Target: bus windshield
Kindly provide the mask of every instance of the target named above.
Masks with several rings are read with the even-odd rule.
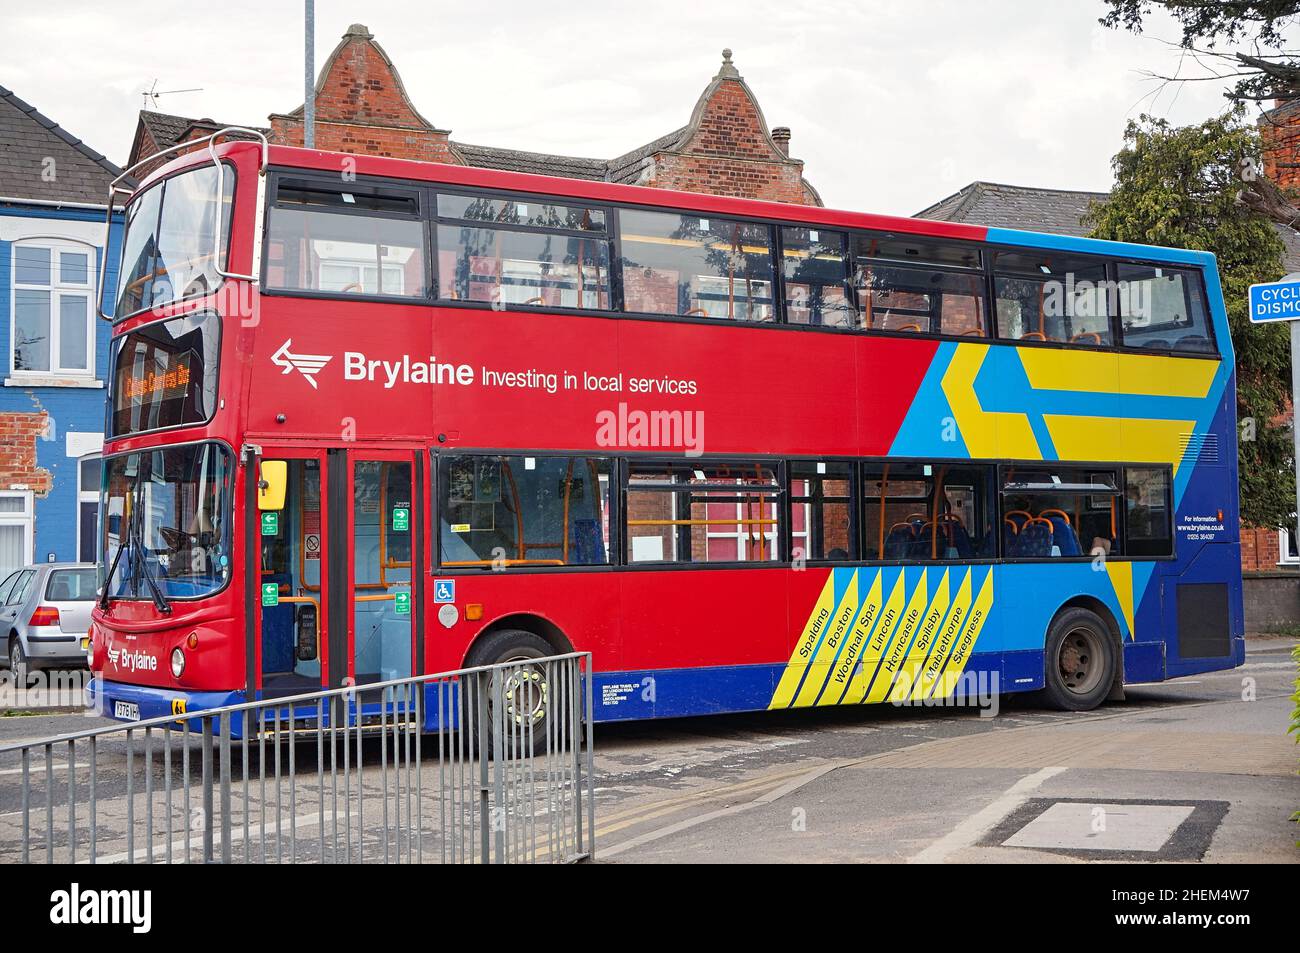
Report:
[[[120,319],[144,310],[209,293],[222,281],[217,266],[225,267],[226,251],[234,175],[225,165],[222,196],[220,249],[214,250],[214,217],[217,201],[217,168],[209,164],[177,174],[153,186],[134,199],[128,206],[121,275],[114,317]]]
[[[230,574],[232,468],[229,451],[219,444],[210,442],[128,453],[104,460],[100,564],[105,573],[104,598],[151,599],[163,607],[170,598],[203,596],[223,587]]]

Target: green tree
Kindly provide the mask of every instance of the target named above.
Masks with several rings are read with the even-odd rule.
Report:
[[[1103,0],[1110,9],[1100,22],[1107,27],[1141,33],[1145,30],[1145,18],[1155,9],[1163,10],[1177,21],[1182,31],[1180,46],[1196,55],[1206,72],[1205,76],[1169,78],[1172,82],[1232,80],[1227,96],[1238,101],[1261,101],[1278,98],[1290,98],[1300,93],[1300,62],[1293,51],[1287,48],[1287,31],[1300,20],[1300,0]],[[1246,44],[1249,52],[1218,49],[1225,44]]]
[[[1085,220],[1094,237],[1209,251],[1216,254],[1236,357],[1238,418],[1242,426],[1239,453],[1242,518],[1251,526],[1270,527],[1290,525],[1296,502],[1290,430],[1284,418],[1289,406],[1289,331],[1282,323],[1252,326],[1248,317],[1248,289],[1251,284],[1277,280],[1283,273],[1284,246],[1269,218],[1242,202],[1242,192],[1259,165],[1260,144],[1255,129],[1244,122],[1240,108],[1195,126],[1173,127],[1164,120],[1145,116],[1127,126],[1122,150],[1112,159],[1116,182],[1109,199],[1094,205]]]
[[[1190,82],[1226,83],[1224,96],[1240,105],[1300,99],[1300,56],[1288,46],[1289,30],[1300,22],[1300,0],[1102,0],[1110,10],[1099,22],[1105,26],[1140,34],[1146,31],[1146,19],[1155,8],[1175,18],[1183,33],[1179,45],[1197,66],[1185,69],[1182,58],[1176,75],[1150,74],[1151,78],[1175,85]],[[1267,176],[1257,176],[1246,182],[1239,198],[1245,204],[1287,228],[1293,228],[1300,219],[1300,205],[1294,194],[1283,190]],[[1240,49],[1223,49],[1224,45]]]

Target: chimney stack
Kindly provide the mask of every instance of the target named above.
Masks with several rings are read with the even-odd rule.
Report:
[[[784,156],[789,157],[790,153],[791,128],[782,126],[781,127],[776,127],[771,130],[771,136],[778,149]]]

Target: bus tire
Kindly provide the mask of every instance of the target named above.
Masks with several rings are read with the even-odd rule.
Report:
[[[501,712],[500,727],[504,751],[512,756],[528,757],[533,751],[545,751],[547,723],[552,697],[545,668],[523,664],[496,677],[498,691],[492,692],[492,676],[486,676],[487,704],[490,718],[487,725],[489,751],[495,752],[497,712]],[[531,632],[517,629],[500,629],[487,634],[471,649],[465,665],[470,668],[545,658],[555,654],[555,650],[546,640]],[[478,710],[475,706],[470,718],[462,722],[473,726],[474,734],[481,737]],[[477,705],[477,693],[472,686],[466,693],[466,705]],[[479,738],[470,740],[477,748]]]
[[[1108,625],[1095,613],[1083,607],[1071,607],[1058,614],[1050,627],[1045,645],[1045,684],[1042,698],[1052,708],[1069,711],[1085,711],[1094,709],[1106,698],[1111,688],[1116,669],[1116,652]]]

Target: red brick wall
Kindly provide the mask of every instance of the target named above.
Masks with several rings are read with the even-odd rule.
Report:
[[[1257,124],[1260,133],[1265,174],[1284,189],[1300,187],[1300,100],[1282,104],[1260,117]]]
[[[8,412],[0,414],[0,487],[8,488],[16,484],[25,485],[39,496],[47,494],[52,487],[52,476],[49,471],[37,466],[36,448],[38,439],[45,434],[48,424],[48,414],[44,412],[34,413]]]
[[[804,185],[801,162],[789,159],[776,148],[765,133],[761,112],[743,83],[734,79],[724,79],[716,84],[700,113],[698,128],[679,150],[656,154],[654,178],[641,184],[662,188],[799,204],[816,204]]]
[[[364,27],[351,27],[329,62],[319,82],[316,99],[316,147],[324,150],[460,164],[449,143],[447,131],[434,129],[413,107],[392,64]],[[301,110],[291,115],[272,115],[270,139],[274,144],[303,145],[303,122]]]
[[[1243,526],[1241,532],[1242,568],[1244,572],[1258,571],[1275,571],[1279,569],[1280,549],[1279,532],[1275,529],[1263,529]]]

